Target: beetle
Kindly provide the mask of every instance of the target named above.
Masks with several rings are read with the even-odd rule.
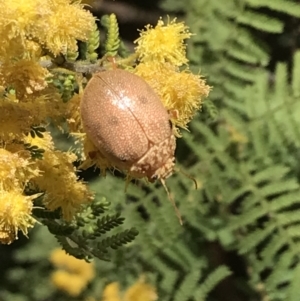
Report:
[[[164,179],[172,174],[175,160],[174,155],[176,144],[172,129],[168,112],[155,92],[141,77],[121,69],[103,71],[94,75],[85,88],[81,102],[81,116],[83,125],[88,136],[97,148],[113,165],[122,170],[126,170],[134,177],[139,178],[146,177],[151,182],[160,179]]]
[[[146,177],[150,182],[160,180],[167,192],[169,197],[175,208],[178,216],[178,211],[172,198],[171,198],[166,186],[164,180],[172,174],[175,166],[175,156],[176,140],[173,131],[168,111],[163,105],[159,97],[144,79],[128,71],[120,69],[97,72],[88,83],[83,93],[80,108],[83,126],[88,137],[103,156],[115,167],[121,170],[125,170],[132,178],[142,178]]]

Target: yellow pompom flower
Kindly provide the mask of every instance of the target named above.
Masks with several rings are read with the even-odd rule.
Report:
[[[84,260],[81,260],[67,254],[64,250],[60,249],[55,249],[51,252],[50,256],[50,260],[53,265],[57,268],[66,270],[71,273],[74,273],[79,275],[87,281],[89,281],[93,279],[95,275],[94,265],[93,263],[89,263]]]
[[[73,274],[71,274],[65,271],[61,270],[52,273],[51,277],[51,281],[56,288],[60,290],[65,292],[71,296],[74,297],[78,296],[83,290],[86,286],[86,282],[81,276]]]
[[[52,283],[60,290],[64,291],[70,295],[74,297],[78,296],[86,287],[89,282],[95,277],[95,271],[93,263],[88,263],[84,260],[80,260],[74,257],[69,255],[63,250],[59,249],[56,249],[51,252],[50,256],[50,260],[57,270],[52,273],[51,278]]]
[[[116,282],[111,283],[107,285],[106,286],[103,292],[101,301],[154,301],[158,299],[157,294],[155,288],[149,284],[146,283],[144,277],[141,277],[140,279],[126,290],[123,295],[121,294],[119,284]]]
[[[157,294],[154,288],[154,287],[147,283],[145,281],[143,277],[142,276],[139,280],[126,290],[125,295],[124,293],[123,301],[153,301],[157,300]]]
[[[193,118],[197,111],[201,108],[201,104],[204,98],[209,94],[210,88],[201,77],[200,75],[196,75],[192,73],[187,69],[180,72],[176,66],[166,63],[154,62],[140,63],[135,69],[136,74],[144,78],[160,97],[161,100],[166,108],[172,113],[172,112],[177,114],[171,114],[171,119],[174,125],[183,128],[187,128],[187,123]]]
[[[89,37],[90,33],[93,29],[94,23],[94,18],[90,12],[82,9],[83,6],[78,1],[62,0],[50,1],[48,0],[48,6],[53,12],[46,17],[46,22],[44,21],[37,25],[36,35],[40,41],[45,43],[48,49],[55,55],[62,53],[73,52],[77,50],[77,40],[81,40],[86,41]]]
[[[63,0],[43,0],[39,1],[33,0],[14,0],[8,1],[4,0],[0,0],[1,13],[0,18],[0,56],[1,60],[0,69],[0,85],[12,87],[16,90],[17,96],[22,96],[26,97],[26,93],[30,94],[44,89],[47,85],[46,78],[49,78],[49,72],[39,64],[42,55],[45,50],[52,52],[55,56],[69,52],[77,52],[77,40],[86,41],[93,30],[95,23],[95,19],[89,11],[83,9],[83,5],[77,1]]]
[[[32,125],[42,123],[48,118],[52,118],[52,120],[57,121],[60,119],[64,105],[61,101],[53,96],[44,96],[35,97],[34,99],[28,98],[26,102],[21,102],[17,99],[13,99],[14,95],[1,99],[0,104],[0,140],[4,141],[7,143],[10,141],[23,140],[25,133],[30,131]]]
[[[0,187],[6,190],[22,191],[24,186],[28,183],[30,179],[39,176],[40,171],[33,166],[32,162],[29,161],[27,153],[25,151],[24,157],[20,157],[21,153],[13,153],[5,149],[0,148]]]
[[[1,85],[13,87],[17,92],[18,95],[22,96],[26,96],[26,94],[32,94],[33,92],[43,90],[47,85],[46,78],[51,74],[36,61],[29,59],[22,59],[11,62],[6,61],[0,65],[0,83]]]
[[[27,134],[23,141],[44,150],[42,159],[34,161],[34,166],[41,171],[41,175],[33,178],[31,182],[40,190],[46,192],[43,198],[43,202],[49,210],[53,210],[61,208],[63,216],[66,220],[70,221],[76,212],[80,210],[82,204],[92,201],[92,195],[87,186],[83,182],[78,180],[73,162],[77,160],[77,156],[71,152],[62,152],[55,149],[51,134],[48,132],[44,132],[42,138],[36,136],[34,138]]]
[[[69,128],[70,132],[83,132],[82,123],[81,125],[80,107],[80,103],[82,95],[82,93],[78,94],[74,94],[74,96],[68,101],[66,111],[66,115]]]
[[[36,177],[32,181],[41,191],[46,191],[43,202],[48,209],[52,211],[61,208],[64,219],[70,221],[73,217],[80,209],[82,204],[90,202],[92,198],[92,195],[87,186],[81,181],[79,181],[75,173],[75,168],[72,163],[77,159],[76,155],[70,152],[62,152],[57,150],[49,151],[46,150],[43,155],[43,160],[36,160],[36,166],[43,172],[44,176]]]
[[[24,196],[21,192],[12,190],[9,191],[3,190],[3,187],[0,187],[0,242],[4,244],[9,244],[13,241],[18,238],[18,230],[22,231],[25,236],[28,232],[28,228],[33,227],[35,221],[31,214],[33,204],[32,200],[41,194],[37,194],[32,196]]]
[[[190,72],[187,66],[182,70],[181,66],[187,64],[188,60],[186,56],[186,45],[184,40],[190,38],[192,34],[189,31],[187,26],[182,22],[176,23],[176,19],[166,24],[160,19],[155,27],[147,25],[145,30],[141,32],[140,38],[134,42],[138,44],[135,50],[139,63],[133,70],[134,73],[144,78],[160,97],[161,100],[166,108],[170,113],[170,118],[175,127],[175,132],[176,136],[180,137],[179,127],[187,129],[187,125],[201,107],[204,98],[208,96],[210,89],[203,78]]]
[[[82,9],[83,5],[76,1],[64,0],[43,0],[39,1],[33,0],[14,0],[8,1],[4,0],[0,0],[1,13],[0,20],[0,36],[1,40],[0,55],[13,57],[20,55],[25,55],[27,52],[22,53],[22,49],[26,49],[26,41],[31,40],[36,40],[56,55],[61,52],[66,54],[67,50],[73,51],[77,49],[76,40],[87,40],[90,32],[93,28],[94,22],[94,18],[90,12]]]
[[[180,66],[187,63],[188,61],[186,57],[186,46],[184,42],[185,39],[190,38],[191,34],[188,30],[188,27],[182,22],[176,23],[176,19],[173,20],[165,25],[164,21],[160,19],[157,24],[155,28],[150,25],[145,26],[146,30],[141,31],[140,37],[136,40],[137,46],[135,49],[136,54],[140,62],[152,62],[156,61],[159,63],[163,63],[167,62],[173,64],[171,65]]]
[[[50,133],[46,132],[43,138],[36,137],[32,138],[28,133],[36,127],[43,127],[50,121],[55,124],[60,124],[65,121],[66,105],[62,100],[60,92],[51,81],[51,72],[41,62],[41,57],[50,51],[54,56],[77,51],[77,40],[86,41],[94,29],[95,19],[91,13],[84,9],[80,1],[62,0],[13,0],[9,1],[0,0],[1,13],[0,18],[0,121],[0,215],[0,242],[8,243],[15,239],[19,229],[27,235],[27,228],[34,224],[34,219],[30,217],[33,197],[26,196],[23,192],[26,188],[46,192],[42,199],[49,210],[54,210],[61,207],[64,219],[70,220],[77,211],[81,209],[81,204],[91,201],[92,196],[85,184],[78,180],[73,163],[77,158],[73,153],[56,151]]]
[[[105,286],[102,296],[102,301],[122,301],[120,294],[120,290],[119,285],[116,281]]]

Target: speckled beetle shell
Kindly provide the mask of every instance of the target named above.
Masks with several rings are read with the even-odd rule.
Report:
[[[133,177],[139,178],[146,177],[151,181],[158,179],[164,179],[172,174],[174,165],[174,154],[176,145],[175,138],[173,134],[168,112],[153,89],[140,77],[125,70],[117,69],[116,70],[106,71],[95,74],[86,87],[81,102],[81,116],[84,128],[88,136],[100,152],[116,167],[122,170],[125,170]]]

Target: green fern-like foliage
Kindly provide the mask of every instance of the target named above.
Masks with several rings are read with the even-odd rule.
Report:
[[[194,157],[190,159],[192,163],[189,172],[196,175],[202,187],[200,192],[192,191],[188,181],[176,176],[169,180],[169,185],[180,204],[180,209],[185,221],[184,237],[191,235],[191,226],[205,241],[219,241],[224,250],[233,251],[243,258],[248,274],[249,284],[262,300],[298,300],[297,283],[299,277],[300,189],[297,163],[299,146],[298,132],[299,122],[296,118],[299,106],[298,94],[294,91],[296,76],[289,85],[285,80],[287,76],[286,65],[279,63],[276,69],[276,79],[281,79],[270,85],[266,71],[264,80],[259,74],[255,84],[248,87],[249,97],[242,99],[240,104],[222,109],[220,113],[221,118],[211,130],[202,121],[194,121],[191,125],[191,134],[184,135],[184,140]],[[293,73],[297,73],[300,67],[298,60],[299,53],[295,53]],[[185,240],[184,245],[192,243]],[[169,239],[163,239],[166,244]],[[153,216],[160,216],[159,212]]]
[[[35,217],[39,219],[57,239],[65,251],[69,254],[79,259],[83,259],[89,261],[96,257],[102,260],[110,261],[110,252],[128,243],[132,242],[139,232],[134,228],[127,229],[123,230],[117,227],[123,224],[124,218],[118,213],[111,215],[102,215],[107,211],[109,203],[105,199],[95,200],[95,201],[83,208],[71,222],[62,221],[60,211],[48,211],[41,208],[35,208],[34,213]]]
[[[257,75],[261,73],[269,63],[271,56],[271,49],[265,41],[266,36],[283,33],[285,24],[282,16],[275,13],[285,14],[290,17],[300,17],[300,9],[299,4],[294,1],[277,0],[271,1],[266,0],[262,1],[256,0],[240,0],[236,1],[232,0],[222,1],[215,0],[209,1],[198,0],[185,2],[178,0],[166,0],[162,2],[162,7],[167,10],[175,13],[184,12],[186,21],[190,27],[192,32],[196,33],[189,45],[189,56],[192,64],[197,70],[201,65],[201,69],[209,78],[214,87],[212,97],[216,100],[233,99],[237,99],[245,93],[244,86],[254,82]],[[269,11],[274,12],[272,17]]]
[[[180,210],[185,219],[183,228],[179,223],[172,205],[168,200],[165,190],[159,186],[151,188],[140,183],[130,186],[126,195],[121,189],[125,187],[124,179],[118,179],[112,176],[108,176],[104,179],[97,179],[91,187],[100,191],[104,196],[111,195],[112,191],[116,191],[116,199],[115,206],[123,208],[122,212],[126,218],[123,227],[136,227],[139,231],[139,235],[125,252],[121,249],[111,261],[110,267],[102,274],[112,281],[117,281],[122,284],[124,288],[131,284],[140,275],[146,273],[158,291],[160,300],[189,300],[198,298],[194,300],[207,300],[207,296],[217,285],[223,279],[230,275],[231,271],[224,265],[216,267],[211,266],[205,254],[206,243],[204,237],[199,236],[199,231],[193,230],[190,222],[189,211],[197,215],[196,209],[198,205],[195,201],[184,205],[184,192],[180,189],[181,195],[174,190],[177,200],[183,199],[180,203]],[[188,189],[195,193],[192,181],[184,179]],[[180,177],[175,175],[173,181],[178,184]]]
[[[270,72],[265,72],[257,76],[255,84],[247,89],[247,94],[242,100],[241,104],[234,104],[231,100],[227,103],[232,106],[239,115],[244,115],[246,114],[252,126],[251,128],[252,132],[249,132],[251,142],[252,142],[256,152],[263,156],[268,154],[266,145],[274,147],[273,155],[281,156],[281,160],[288,160],[288,154],[292,148],[299,148],[300,144],[299,119],[300,108],[299,101],[299,85],[300,53],[298,52],[294,55],[292,81],[290,85],[288,83],[288,74],[287,65],[282,63],[278,64],[274,74],[275,81],[270,83]],[[241,131],[245,132],[247,126],[243,129],[239,127]],[[241,123],[237,122],[236,126]]]
[[[225,114],[229,120],[235,120],[236,126],[241,125],[239,129],[248,136],[249,142],[240,167],[242,173],[239,178],[245,178],[244,183],[226,197],[227,202],[234,204],[238,198],[241,202],[237,208],[240,212],[240,216],[233,216],[227,229],[233,230],[244,238],[239,241],[237,249],[240,254],[249,258],[249,264],[252,268],[251,280],[254,285],[259,286],[262,294],[267,296],[271,300],[297,300],[296,286],[299,270],[299,243],[298,234],[300,230],[299,210],[300,200],[298,161],[299,139],[299,95],[297,91],[298,73],[300,68],[299,59],[299,51],[294,55],[293,73],[293,79],[290,86],[287,82],[287,66],[281,63],[277,65],[275,76],[275,82],[270,85],[267,74],[258,76],[256,84],[249,88],[249,96],[244,99],[243,104],[237,107],[232,116],[246,116],[248,122],[237,122],[236,117],[230,118],[229,109]]]
[[[299,19],[300,5],[294,1],[187,1],[168,0],[163,2],[163,8],[178,12],[184,12],[193,32],[197,33],[189,47],[190,60],[196,70],[200,66],[215,88],[210,98],[220,111],[210,126],[200,118],[191,122],[190,133],[186,133],[178,147],[177,154],[179,167],[195,178],[200,186],[200,190],[194,190],[191,181],[179,173],[168,179],[167,184],[177,202],[184,221],[184,226],[180,227],[165,193],[161,187],[144,186],[140,183],[130,187],[126,196],[117,196],[117,206],[123,207],[127,225],[133,225],[139,229],[140,235],[133,244],[132,250],[137,263],[130,267],[124,264],[130,280],[141,272],[148,271],[163,300],[213,300],[210,293],[214,286],[230,274],[229,269],[223,265],[211,266],[211,254],[206,253],[209,244],[218,243],[221,247],[221,254],[234,253],[244,266],[245,276],[231,274],[238,281],[231,286],[237,290],[244,290],[242,300],[268,300],[277,301],[281,300],[298,301],[297,283],[299,276],[299,207],[300,203],[298,155],[299,151],[299,53],[295,53],[293,61],[288,64],[278,62],[274,70],[269,65],[272,54],[264,37],[284,33],[285,21],[276,12]],[[97,183],[99,190],[108,195],[121,188],[124,182],[108,178]],[[117,267],[112,267],[105,272],[113,279],[122,282],[122,277],[112,276]],[[208,104],[207,110],[215,112]],[[105,190],[106,184],[111,190]]]
[[[231,236],[232,240],[229,244],[223,243],[227,248],[233,248],[248,259],[249,268],[251,272],[249,276],[253,282],[253,287],[265,286],[265,292],[271,300],[285,300],[292,286],[293,277],[283,280],[283,275],[293,274],[299,251],[297,245],[297,234],[299,230],[299,199],[300,193],[298,180],[289,176],[291,170],[287,166],[275,164],[271,157],[251,156],[247,161],[245,157],[239,161],[230,159],[225,165],[219,159],[219,150],[213,150],[209,157],[201,155],[212,168],[205,173],[206,180],[209,184],[204,191],[205,195],[210,195],[212,200],[218,200],[222,202],[222,210],[227,210],[227,216],[223,216],[227,226],[218,232],[219,237]],[[218,140],[219,136],[211,132],[211,138]],[[235,210],[233,215],[228,209],[234,206]],[[282,285],[282,280],[286,286],[286,294]],[[268,272],[269,277],[261,276]],[[245,152],[250,151],[245,148]]]

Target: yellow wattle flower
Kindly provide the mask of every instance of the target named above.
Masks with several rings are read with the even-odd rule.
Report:
[[[165,107],[169,110],[171,119],[174,125],[186,129],[188,124],[200,108],[204,98],[207,97],[211,88],[207,85],[204,79],[202,79],[200,75],[196,75],[192,73],[187,69],[181,71],[179,68],[169,63],[161,63],[157,61],[141,63],[135,68],[134,72],[145,79],[156,92],[159,96]]]
[[[53,272],[51,276],[51,281],[54,286],[58,289],[65,292],[71,296],[74,297],[78,296],[83,290],[86,286],[87,284],[85,280],[80,275],[72,274],[68,272],[62,270],[58,270],[58,271]]]
[[[153,301],[157,300],[158,297],[154,287],[149,284],[145,283],[145,282],[142,277],[135,283],[127,289],[125,293],[122,301]]]
[[[105,287],[103,292],[101,301],[153,301],[157,300],[158,296],[157,295],[154,287],[149,284],[146,283],[144,277],[142,277],[126,290],[122,296],[118,282],[113,282],[109,284]]]
[[[32,125],[39,125],[46,121],[50,117],[54,122],[59,120],[64,109],[64,105],[57,95],[44,95],[32,97],[28,97],[25,102],[14,98],[14,95],[8,97],[2,98],[0,102],[0,110],[1,114],[0,123],[0,141],[5,141],[6,143],[24,139],[24,134],[27,134],[30,130]]]
[[[186,49],[185,39],[190,38],[192,34],[189,31],[187,26],[182,22],[177,23],[175,19],[166,23],[160,19],[155,27],[147,25],[145,30],[141,31],[140,37],[135,42],[137,45],[135,50],[139,63],[133,70],[134,73],[144,78],[157,93],[164,105],[170,113],[170,119],[175,126],[174,131],[177,137],[181,136],[178,127],[186,129],[188,124],[192,119],[201,106],[203,98],[207,97],[211,88],[206,84],[204,79],[200,75],[196,75],[190,72],[187,66],[183,71],[180,66],[187,64]]]
[[[184,40],[188,38],[192,35],[189,31],[187,26],[182,22],[176,23],[176,19],[170,21],[166,24],[160,19],[157,24],[154,28],[150,25],[145,26],[146,30],[141,31],[140,36],[135,42],[137,45],[135,49],[136,54],[140,62],[152,62],[156,61],[160,63],[169,63],[175,66],[180,66],[187,63],[189,61],[186,57],[186,47]]]
[[[79,295],[86,287],[89,282],[95,277],[95,271],[93,263],[88,263],[84,260],[80,260],[72,256],[67,254],[64,250],[56,249],[51,252],[50,256],[50,260],[57,270],[51,274],[51,280],[54,285],[60,290],[64,291],[71,296],[75,297]]]
[[[61,208],[63,217],[65,220],[70,221],[76,213],[80,210],[82,205],[91,201],[93,197],[86,184],[79,180],[75,172],[75,168],[72,163],[78,159],[76,155],[70,152],[64,152],[56,150],[46,151],[43,154],[42,160],[36,160],[36,166],[47,176],[41,177],[37,177],[31,181],[41,190],[46,192],[43,198],[43,202],[47,208],[52,211]]]
[[[94,24],[94,18],[90,12],[82,9],[83,5],[76,1],[64,0],[14,0],[8,1],[4,0],[0,0],[1,13],[0,22],[0,37],[2,42],[0,46],[0,56],[9,57],[23,56],[27,54],[26,47],[26,41],[31,40],[36,40],[55,55],[69,51],[73,51],[77,49],[76,40],[87,40]]]
[[[47,69],[42,67],[37,60],[27,59],[23,59],[3,62],[0,66],[0,71],[3,70],[0,74],[0,84],[2,85],[9,86],[15,88],[19,96],[24,96],[27,94],[31,94],[34,92],[42,90],[47,86],[46,77],[51,76]]]
[[[87,281],[88,281],[92,280],[95,276],[95,270],[93,262],[89,263],[84,260],[81,260],[67,254],[64,250],[60,249],[55,249],[51,252],[50,256],[50,260],[51,262],[56,268],[63,269],[71,273],[77,274]]]
[[[105,286],[102,296],[102,297],[101,301],[122,301],[121,297],[120,296],[120,290],[119,285],[116,281]]]
[[[0,242],[4,244],[9,244],[13,241],[18,238],[18,233],[19,229],[25,236],[28,232],[28,228],[32,228],[35,223],[35,219],[31,215],[33,204],[32,200],[41,194],[37,194],[30,196],[24,196],[21,192],[17,191],[7,191],[0,188]]]
[[[63,152],[55,149],[51,135],[49,132],[45,132],[42,139],[38,137],[32,138],[29,134],[24,138],[25,142],[38,147],[44,150],[43,157],[40,159],[34,161],[34,166],[46,176],[38,176],[32,179],[32,183],[40,190],[46,192],[43,198],[43,202],[48,209],[53,211],[61,207],[63,217],[67,220],[70,221],[76,212],[80,210],[82,204],[90,202],[93,196],[84,182],[78,180],[73,162],[77,160],[77,156],[71,152]]]
[[[89,11],[82,9],[84,6],[77,1],[61,0],[51,1],[47,0],[48,4],[53,11],[53,13],[48,15],[46,20],[39,25],[43,27],[38,27],[38,32],[37,36],[40,41],[45,43],[48,49],[55,55],[60,53],[75,52],[77,49],[77,40],[87,41],[93,28],[95,21],[94,17]]]
[[[84,182],[78,181],[75,169],[72,163],[76,160],[76,156],[69,152],[64,153],[55,150],[53,144],[50,133],[45,133],[43,138],[33,138],[28,135],[33,126],[43,126],[51,120],[55,125],[65,120],[66,106],[61,99],[59,92],[49,79],[50,73],[41,63],[41,57],[50,52],[55,56],[77,51],[77,40],[86,41],[94,29],[95,19],[89,11],[84,9],[80,1],[60,0],[13,0],[9,1],[0,0],[1,13],[0,18],[0,116],[0,242],[9,243],[16,239],[19,230],[27,235],[27,229],[34,224],[34,220],[31,216],[32,201],[35,196],[27,196],[23,194],[24,188],[28,186],[37,191],[46,191],[43,200],[48,209],[61,208],[65,218],[70,220],[81,207],[82,203],[91,201],[92,196]],[[38,156],[39,152],[29,147],[34,145],[45,151],[44,156]]]
[[[12,191],[23,191],[24,186],[28,183],[31,179],[40,175],[40,171],[33,166],[33,164],[29,159],[28,153],[24,152],[22,157],[22,152],[14,153],[6,149],[0,148],[0,187],[7,191],[11,190]]]

